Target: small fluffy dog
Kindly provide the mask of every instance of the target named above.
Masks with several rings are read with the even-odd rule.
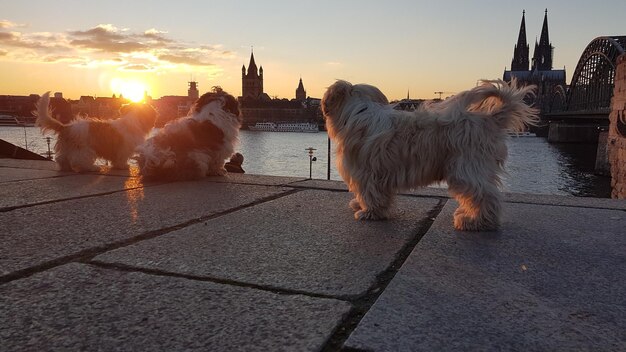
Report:
[[[499,226],[501,212],[500,177],[504,172],[503,165],[507,157],[507,130],[522,130],[526,124],[534,124],[537,120],[537,111],[523,102],[525,96],[534,92],[532,86],[518,88],[515,81],[508,85],[502,81],[484,81],[482,85],[456,95],[441,102],[426,104],[411,112],[395,110],[381,91],[372,85],[350,83],[340,80],[328,88],[323,97],[321,104],[329,135],[336,144],[338,171],[355,197],[350,203],[357,219],[386,219],[389,215],[389,209],[398,190],[424,186],[440,181],[446,181],[452,194],[460,204],[454,215],[454,227],[459,230],[494,230]]]
[[[114,169],[128,169],[128,160],[134,153],[135,148],[142,143],[147,135],[153,127],[157,117],[156,111],[151,105],[134,103],[122,106],[120,110],[121,117],[114,120],[103,120],[88,118],[79,118],[67,124],[61,122],[51,117],[51,112],[49,108],[50,92],[45,92],[36,104],[37,110],[33,113],[37,116],[36,123],[44,133],[53,132],[57,134],[57,141],[54,147],[56,155],[55,159],[62,170],[79,172],[96,171],[100,168],[94,164],[97,158],[102,158],[111,162]]]
[[[225,162],[233,155],[237,143],[241,120],[238,103],[235,98],[216,86],[213,91],[202,95],[191,108],[188,116],[170,122],[155,135],[138,148],[139,153],[137,160],[143,178],[159,180],[184,180],[197,179],[209,175],[224,175],[228,172],[224,167]]]

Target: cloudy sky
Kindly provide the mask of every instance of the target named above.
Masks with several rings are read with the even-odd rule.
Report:
[[[62,92],[66,98],[77,98],[81,95],[110,96],[131,82],[142,85],[155,98],[165,95],[186,95],[187,80],[198,80],[201,93],[218,84],[234,95],[241,95],[241,66],[248,63],[252,46],[257,64],[264,67],[264,91],[273,97],[294,98],[298,80],[302,77],[308,96],[321,97],[325,88],[337,79],[377,85],[392,99],[405,98],[409,90],[412,98],[435,98],[435,91],[455,92],[473,87],[479,79],[501,78],[504,68],[510,66],[514,45],[517,39],[522,11],[526,11],[527,41],[532,45],[540,33],[544,12],[547,7],[551,41],[555,49],[554,68],[566,68],[568,83],[584,47],[595,37],[607,35],[626,35],[626,0],[584,1],[523,1],[482,0],[468,1],[377,0],[259,1],[98,1],[0,1],[0,94],[24,95],[49,91]]]

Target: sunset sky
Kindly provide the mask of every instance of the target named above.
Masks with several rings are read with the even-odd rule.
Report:
[[[154,99],[166,95],[185,95],[189,79],[198,81],[201,94],[217,84],[233,95],[241,95],[241,66],[248,63],[252,46],[256,61],[264,70],[264,92],[280,98],[294,98],[299,78],[303,79],[307,95],[319,98],[334,79],[345,79],[355,83],[371,83],[382,89],[390,99],[404,98],[409,90],[411,98],[436,98],[435,91],[456,92],[473,87],[479,79],[501,78],[504,68],[510,66],[522,15],[522,10],[526,10],[526,31],[532,57],[535,39],[539,37],[545,9],[548,9],[549,35],[554,48],[554,68],[566,68],[568,84],[584,47],[595,37],[609,35],[626,35],[626,0],[586,1],[513,1],[483,0],[469,1],[375,0],[343,1],[339,0],[297,1],[158,1],[10,1],[0,0],[0,95],[25,95],[47,91],[62,92],[66,98],[78,99],[81,95],[108,96],[130,89],[145,89]]]

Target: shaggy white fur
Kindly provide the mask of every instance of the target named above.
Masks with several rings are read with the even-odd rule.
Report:
[[[329,135],[336,144],[338,171],[355,197],[350,203],[357,219],[384,219],[390,216],[389,210],[397,191],[424,186],[446,180],[450,192],[460,204],[454,215],[454,227],[460,230],[495,230],[499,226],[501,211],[500,177],[504,172],[503,165],[507,157],[507,130],[520,130],[537,121],[537,111],[526,104],[523,99],[534,91],[532,86],[518,87],[514,81],[509,85],[502,81],[486,81],[481,85],[440,102],[428,103],[411,112],[395,110],[381,91],[372,85],[355,84],[340,80],[327,89],[321,103]]]
[[[55,158],[62,170],[80,172],[100,170],[94,163],[97,158],[102,158],[111,162],[113,167],[119,169],[128,169],[127,161],[134,153],[136,147],[142,143],[156,121],[157,114],[154,108],[146,104],[133,103],[122,106],[120,110],[121,117],[113,120],[102,120],[90,118],[78,118],[68,124],[64,124],[52,117],[49,108],[50,92],[46,92],[39,100],[36,105],[37,109],[34,113],[37,117],[36,124],[44,133],[53,132],[57,134],[57,141],[55,145]]]
[[[235,98],[220,89],[204,94],[192,107],[188,116],[169,123],[156,134],[138,148],[139,154],[137,159],[141,175],[146,178],[160,180],[181,180],[196,179],[209,175],[224,175],[228,172],[224,167],[225,162],[235,153],[241,121],[239,114],[238,104]]]

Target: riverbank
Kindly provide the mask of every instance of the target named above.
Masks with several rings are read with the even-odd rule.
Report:
[[[88,174],[61,173],[52,162],[0,159],[0,222],[2,233],[0,292],[0,340],[4,349],[12,351],[50,350],[207,351],[257,350],[262,351],[336,351],[341,349],[386,351],[453,350],[619,350],[625,345],[626,275],[621,269],[626,259],[626,203],[617,200],[506,193],[502,230],[488,233],[454,232],[451,216],[456,206],[443,189],[429,188],[401,195],[393,220],[381,222],[355,222],[346,202],[351,198],[342,182],[242,174],[181,183],[142,183],[134,172],[111,172]]]
[[[611,178],[594,174],[597,146],[585,144],[549,144],[545,138],[533,137],[523,138],[511,138],[508,143],[509,157],[505,166],[507,173],[504,177],[503,183],[504,190],[510,192],[552,195],[568,195],[588,197],[610,198],[611,188]],[[328,140],[326,132],[314,133],[289,133],[242,131],[240,133],[240,143],[237,149],[244,157],[243,168],[249,173],[266,175],[296,177],[308,177],[311,171],[313,178],[326,179],[328,172]],[[0,128],[0,138],[44,156],[48,155],[47,141],[37,128]],[[335,167],[333,143],[331,147],[330,179],[342,181]],[[307,147],[315,148],[314,155],[318,160],[310,164]],[[51,146],[56,142],[52,135]]]

